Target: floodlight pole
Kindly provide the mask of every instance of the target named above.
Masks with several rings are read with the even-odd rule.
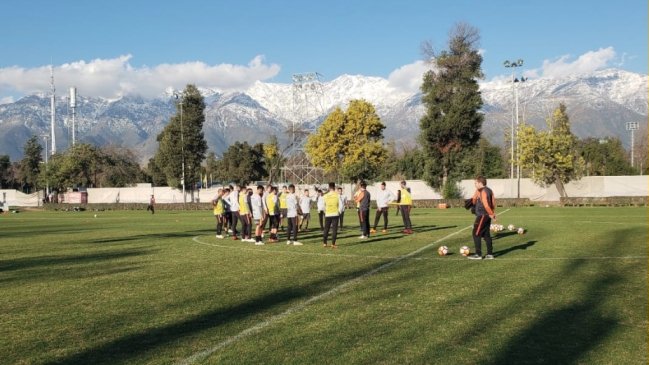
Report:
[[[514,180],[514,161],[516,161],[517,191],[517,198],[520,198],[520,165],[518,161],[518,147],[519,107],[518,99],[517,84],[519,81],[515,76],[515,68],[522,67],[524,62],[521,58],[514,61],[504,60],[504,67],[508,68],[512,68],[512,76],[511,80],[513,89],[514,105],[511,126],[511,133],[510,137],[511,141],[511,148],[510,179]],[[514,135],[514,122],[516,125],[516,135]],[[516,154],[514,149],[515,139],[516,141]],[[525,79],[521,77],[521,82],[525,81]]]
[[[46,180],[46,195],[49,196],[49,177],[47,169],[48,169],[48,141],[49,135],[47,134],[43,134],[42,136],[45,142],[45,154],[44,152],[45,158]]]
[[[174,97],[179,100],[180,108],[180,115],[181,137],[181,172],[182,176],[181,179],[183,199],[183,204],[185,207],[186,201],[185,177],[185,165],[184,146],[184,142],[183,119],[183,100],[178,93],[174,93]]]
[[[638,129],[639,129],[639,123],[637,122],[627,122],[626,125],[626,130],[631,132],[631,149],[630,153],[631,157],[631,166],[634,167],[634,131]]]

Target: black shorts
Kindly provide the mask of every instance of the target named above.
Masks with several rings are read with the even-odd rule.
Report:
[[[280,208],[280,214],[282,218],[286,218],[287,216],[287,211],[289,211],[285,208]]]

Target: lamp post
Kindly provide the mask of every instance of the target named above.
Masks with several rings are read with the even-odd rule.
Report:
[[[181,179],[183,199],[183,204],[186,204],[185,181],[185,169],[184,146],[184,142],[183,119],[183,102],[182,95],[174,92],[174,96],[177,101],[179,100],[180,108],[180,115],[181,137],[181,172],[182,176]]]
[[[40,135],[44,138],[45,144],[45,154],[44,152],[45,157],[45,161],[46,179],[46,196],[49,196],[49,177],[47,169],[48,169],[48,141],[49,135],[47,134],[44,134]]]
[[[627,122],[626,125],[626,130],[631,132],[631,149],[630,153],[631,159],[631,167],[634,167],[634,131],[639,129],[639,122]]]
[[[519,108],[517,87],[517,83],[526,81],[526,78],[522,77],[519,79],[515,77],[515,69],[518,67],[522,67],[524,62],[522,59],[512,61],[508,60],[504,61],[504,67],[508,68],[512,68],[512,77],[511,79],[513,91],[514,103],[511,125],[511,133],[510,137],[511,143],[511,150],[510,179],[514,179],[514,162],[516,159],[517,192],[517,198],[520,198],[520,166],[518,162],[518,142]],[[515,138],[516,140],[516,154],[514,150]],[[516,137],[514,134],[514,129],[516,129]],[[514,123],[516,124],[516,128],[514,128]]]

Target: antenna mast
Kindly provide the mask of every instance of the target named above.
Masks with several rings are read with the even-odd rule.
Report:
[[[55,126],[55,90],[53,70],[53,66],[50,64],[51,78],[51,153],[53,156],[56,152]]]

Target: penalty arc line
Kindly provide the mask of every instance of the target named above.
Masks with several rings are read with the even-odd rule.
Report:
[[[184,365],[188,365],[203,360],[223,348],[248,336],[259,332],[265,328],[279,321],[317,301],[332,296],[345,289],[360,282],[369,277],[374,275],[379,272],[391,267],[400,262],[416,255],[428,249],[445,240],[463,232],[473,226],[467,226],[459,230],[449,234],[433,242],[407,254],[398,257],[353,279],[349,280],[325,292],[312,297],[303,302],[296,305],[279,314],[273,316],[268,319],[257,324],[242,331],[236,335],[232,336],[210,348],[196,353],[177,364]],[[508,209],[501,214],[510,210]]]

